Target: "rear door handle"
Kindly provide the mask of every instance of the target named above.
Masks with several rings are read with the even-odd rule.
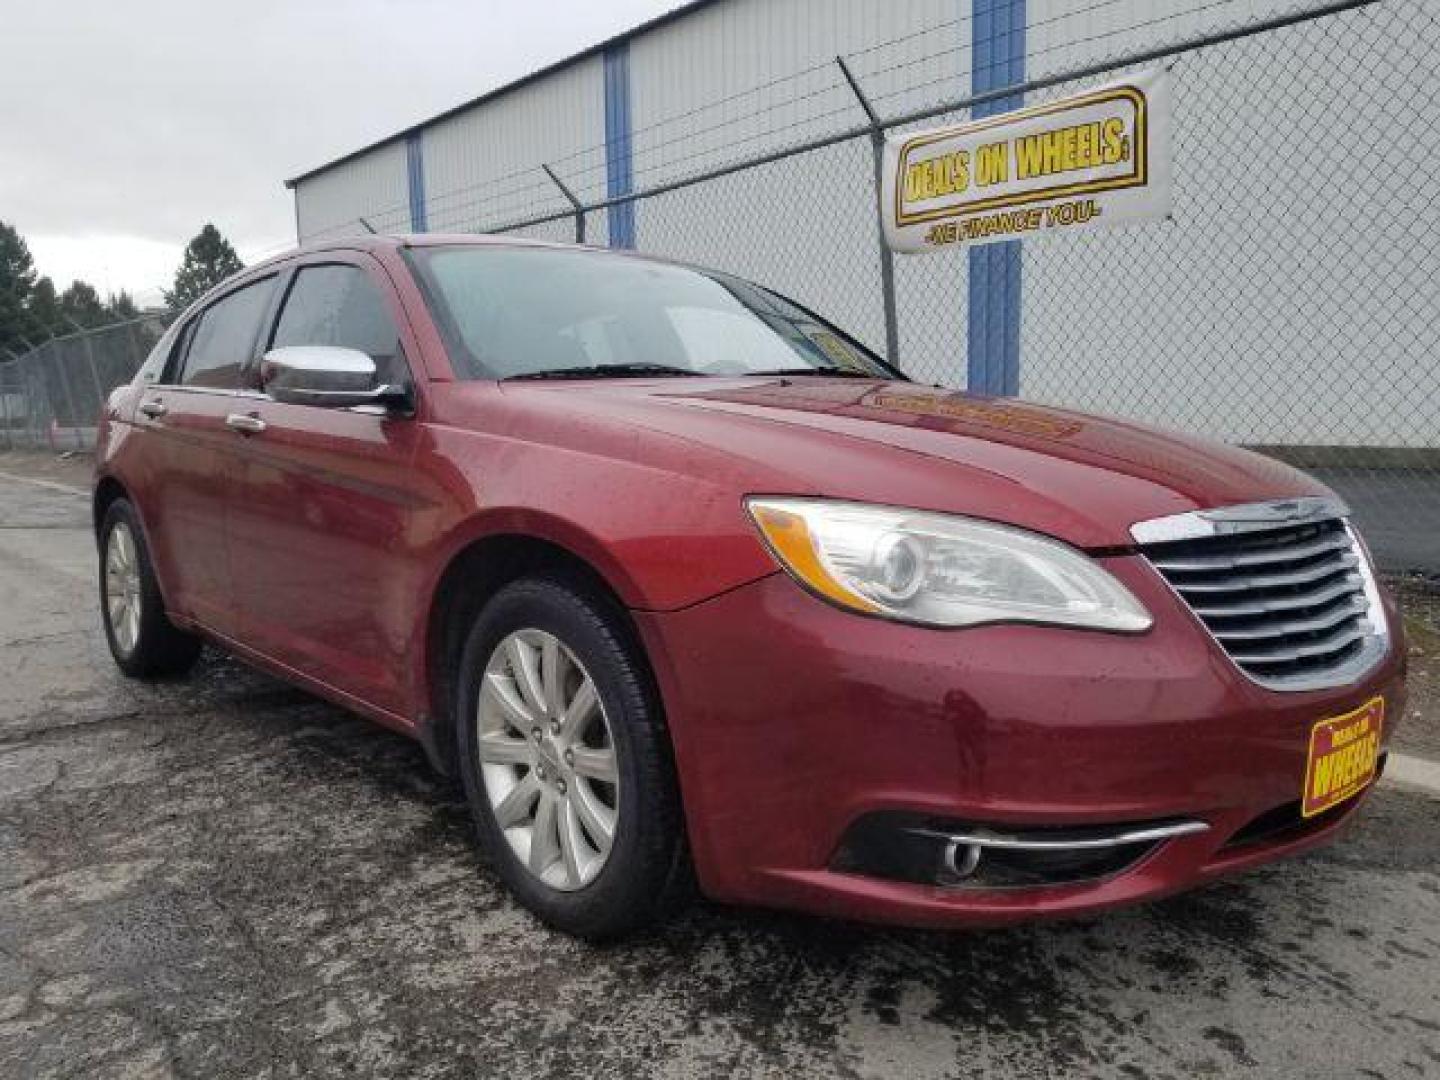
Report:
[[[162,417],[168,412],[168,408],[163,401],[157,399],[140,404],[140,412],[148,418],[155,419]]]
[[[262,433],[266,428],[266,422],[256,415],[232,413],[227,416],[225,422],[227,427],[240,433],[249,435]]]

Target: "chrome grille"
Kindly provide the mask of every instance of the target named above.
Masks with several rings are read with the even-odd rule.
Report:
[[[1386,628],[1377,588],[1357,537],[1343,517],[1344,508],[1330,500],[1311,499],[1298,502],[1232,508],[1143,523],[1132,530],[1145,556],[1193,611],[1236,665],[1254,681],[1277,690],[1304,690],[1341,685],[1357,678],[1384,654]]]

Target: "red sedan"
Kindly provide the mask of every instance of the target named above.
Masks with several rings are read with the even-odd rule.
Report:
[[[103,616],[115,662],[132,677],[178,674],[193,664],[203,640],[423,742],[438,769],[462,777],[488,859],[522,902],[550,923],[591,938],[621,933],[660,915],[693,881],[715,899],[930,926],[967,926],[1086,911],[1159,895],[1326,841],[1352,813],[1378,774],[1404,689],[1400,625],[1341,502],[1310,478],[1264,457],[1120,422],[916,385],[835,326],[772,292],[728,275],[618,253],[465,237],[371,238],[317,247],[259,265],[221,286],[180,318],[103,416],[94,499]]]

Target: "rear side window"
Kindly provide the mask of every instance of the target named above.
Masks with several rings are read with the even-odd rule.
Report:
[[[375,361],[380,382],[403,385],[409,378],[402,356],[398,332],[378,287],[364,270],[355,266],[335,264],[306,267],[298,272],[286,298],[270,347],[313,345],[344,347],[362,351]]]
[[[241,383],[241,371],[251,358],[262,319],[269,303],[275,282],[273,277],[247,286],[228,295],[205,310],[186,333],[189,338],[179,382],[183,385],[222,389],[237,389]]]

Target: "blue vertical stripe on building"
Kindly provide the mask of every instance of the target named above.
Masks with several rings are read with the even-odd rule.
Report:
[[[603,67],[607,197],[612,198],[628,194],[633,190],[633,154],[628,42],[622,42],[604,51]],[[610,247],[635,248],[635,203],[628,202],[609,207],[608,215]]]
[[[969,252],[969,313],[967,383],[969,390],[999,395],[1016,395],[1019,391],[1021,292],[1021,241],[1006,241],[972,247]],[[971,93],[980,94],[1025,81],[1025,0],[972,0]],[[974,106],[973,115],[978,118],[1012,110],[1023,104],[1023,94],[1012,94]]]
[[[428,231],[426,204],[423,150],[423,131],[415,131],[406,136],[407,170],[407,179],[411,232],[422,233]]]

